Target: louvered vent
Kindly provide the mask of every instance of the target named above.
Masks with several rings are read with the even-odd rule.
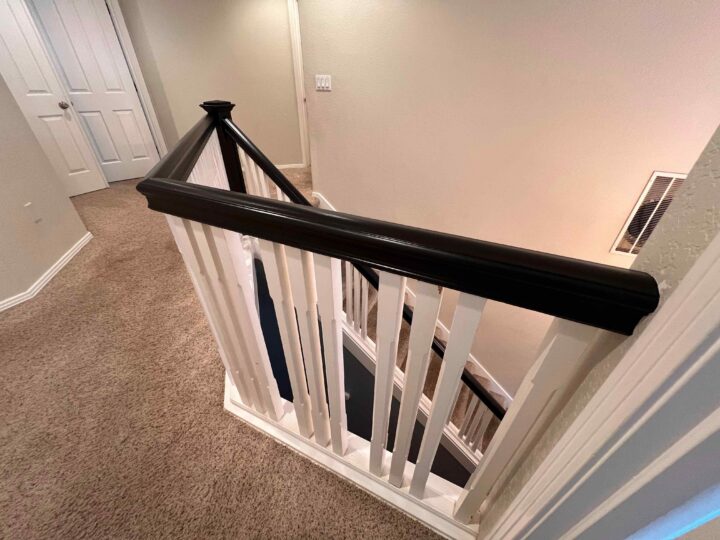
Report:
[[[681,186],[687,175],[674,173],[654,172],[647,186],[624,226],[622,231],[614,245],[612,251],[627,254],[636,255],[643,246],[671,203],[676,192]]]

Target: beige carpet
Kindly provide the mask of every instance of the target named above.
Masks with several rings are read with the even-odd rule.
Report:
[[[0,532],[2,538],[426,538],[434,536],[428,529],[261,434],[222,410],[223,372],[212,337],[163,217],[146,209],[143,198],[134,190],[135,182],[121,182],[106,190],[73,199],[94,238],[36,298],[0,314]]]

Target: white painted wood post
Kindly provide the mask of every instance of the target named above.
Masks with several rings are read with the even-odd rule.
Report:
[[[345,310],[346,318],[349,324],[353,325],[353,275],[354,269],[351,263],[345,260],[345,271],[344,275],[345,283]]]
[[[247,352],[247,357],[255,378],[267,415],[274,420],[279,420],[284,414],[277,384],[272,371],[266,345],[254,299],[254,290],[246,280],[247,274],[244,269],[236,269],[228,247],[228,238],[233,232],[206,225],[201,225],[217,272],[217,277],[227,302],[232,323],[239,333],[242,344]],[[238,241],[236,248],[242,246]]]
[[[318,319],[317,297],[313,254],[286,245],[286,252],[288,268],[293,296],[298,315],[298,323],[309,388],[315,437],[316,442],[322,446],[327,446],[330,441],[330,424],[328,406],[326,399],[325,384]]]
[[[193,233],[188,221],[169,215],[165,215],[179,250],[187,267],[197,294],[204,309],[212,332],[216,340],[223,363],[244,404],[254,408],[257,397],[250,387],[251,378],[244,368],[243,361],[240,357],[239,346],[235,343],[219,310],[218,302],[208,278],[208,274],[204,264],[194,249],[189,235]]]
[[[368,336],[368,310],[369,312],[368,299],[369,294],[368,287],[369,285],[367,280],[362,276],[361,281],[362,292],[361,299],[362,304],[361,311],[361,320],[360,324],[361,328],[361,335],[365,340]]]
[[[327,387],[330,411],[330,431],[333,451],[337,454],[344,455],[347,447],[347,423],[345,405],[344,363],[342,327],[342,288],[341,265],[340,260],[321,255],[315,254],[318,301],[318,305],[322,328],[324,357],[327,380]]]
[[[376,357],[372,429],[369,468],[371,473],[381,477],[383,456],[387,441],[390,410],[399,336],[406,283],[406,278],[393,274],[381,271],[379,275],[377,322]]]
[[[410,333],[408,354],[399,414],[389,478],[390,483],[398,487],[402,487],[403,477],[417,416],[418,409],[424,386],[431,353],[431,347],[434,336],[441,300],[442,294],[436,285],[418,282],[416,289],[416,301]]]
[[[479,399],[474,395],[472,395],[460,426],[458,430],[458,436],[464,439],[466,436],[467,432],[479,403]]]
[[[486,300],[483,298],[463,293],[459,297],[454,316],[447,346],[434,394],[429,417],[426,423],[424,434],[410,487],[410,493],[419,498],[423,498],[428,476],[449,415],[452,408],[463,370],[467,361]]]
[[[353,266],[353,320],[356,331],[360,332],[361,330],[361,277],[358,271]]]
[[[485,433],[493,416],[492,412],[485,406],[482,415],[482,419],[478,427],[477,431],[473,434],[472,438],[471,449],[476,452],[478,448],[482,448],[482,441],[484,438]]]
[[[471,476],[463,493],[456,503],[455,518],[467,524],[497,483],[501,482],[512,473],[538,435],[554,415],[556,406],[565,390],[577,380],[578,374],[586,371],[582,360],[598,331],[591,327],[555,318],[541,346],[539,356],[524,379],[512,403],[477,468]]]
[[[254,168],[254,163],[244,151],[239,148],[239,154],[247,191],[250,195],[259,195],[260,193],[255,179]]]
[[[309,439],[312,435],[313,431],[309,396],[308,392],[295,308],[286,261],[285,249],[283,245],[260,239],[259,244],[270,295],[273,301],[293,395],[293,405],[297,416],[299,432]]]

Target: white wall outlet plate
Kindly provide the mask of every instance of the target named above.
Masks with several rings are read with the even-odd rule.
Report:
[[[316,91],[324,91],[328,92],[332,90],[332,86],[331,75],[323,74],[315,74],[315,87]]]

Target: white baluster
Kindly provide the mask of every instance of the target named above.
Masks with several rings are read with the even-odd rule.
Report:
[[[217,306],[217,311],[233,351],[243,378],[246,382],[253,407],[261,413],[266,413],[265,401],[261,398],[261,390],[252,366],[244,339],[236,325],[235,320],[231,315],[233,308],[226,293],[224,287],[219,278],[219,271],[212,256],[202,224],[195,222],[183,220],[184,225],[194,253],[201,266],[203,275],[206,277],[211,293],[212,302]]]
[[[326,447],[330,440],[329,412],[325,394],[325,388],[318,318],[316,285],[313,258],[311,253],[286,246],[286,253],[291,286],[298,315],[298,322],[305,365],[309,386],[316,443]]]
[[[422,498],[430,471],[446,422],[451,410],[462,373],[467,360],[482,313],[485,302],[484,298],[463,293],[459,297],[455,312],[448,342],[434,394],[429,417],[426,423],[425,430],[409,492],[417,497]]]
[[[408,456],[419,405],[423,390],[431,353],[431,346],[433,339],[442,295],[437,286],[419,281],[416,290],[416,301],[410,333],[406,369],[395,440],[391,464],[389,481],[394,485],[400,487],[402,483],[405,466]]]
[[[393,385],[393,377],[396,361],[406,282],[406,278],[385,272],[380,272],[380,280],[378,296],[376,355],[372,432],[369,468],[372,473],[378,476],[382,476],[382,459],[388,436],[388,427]]]
[[[309,438],[313,432],[309,397],[294,303],[286,261],[285,249],[283,245],[260,239],[259,243],[270,295],[273,301],[293,395],[293,405],[296,412],[299,430],[302,435]]]
[[[489,424],[493,416],[491,411],[485,407],[483,411],[482,420],[477,430],[473,435],[471,446],[472,451],[476,451],[480,447],[486,431]]]
[[[244,368],[243,361],[239,357],[239,346],[231,339],[232,333],[228,331],[226,323],[219,311],[219,306],[212,287],[209,282],[208,272],[197,250],[193,248],[194,238],[191,242],[192,230],[188,221],[167,214],[167,219],[179,250],[189,271],[192,281],[210,324],[210,328],[218,344],[219,352],[225,368],[237,389],[242,401],[250,407],[254,406],[253,398],[257,399],[256,393],[249,388],[251,378]]]
[[[240,159],[247,192],[252,195],[259,195],[259,189],[256,185],[254,171],[254,163],[241,148],[239,149]]]
[[[345,405],[344,365],[343,352],[342,323],[342,289],[341,264],[339,260],[322,255],[315,254],[316,274],[316,281],[318,297],[318,310],[321,318],[327,387],[330,411],[330,428],[333,451],[340,455],[344,455],[347,445],[347,423]]]
[[[467,408],[460,427],[458,431],[458,435],[462,438],[465,438],[469,427],[479,403],[479,399],[474,394],[471,398]]]
[[[361,311],[361,319],[360,323],[361,329],[361,334],[364,339],[366,339],[368,335],[367,329],[368,321],[368,297],[369,293],[368,288],[369,285],[367,280],[363,276],[361,283],[362,290],[361,299],[362,304]]]
[[[467,524],[495,485],[504,483],[504,475],[514,468],[555,412],[558,405],[569,391],[579,373],[584,373],[588,367],[582,365],[589,345],[598,332],[591,327],[555,318],[541,346],[539,356],[522,382],[509,409],[494,435],[478,466],[468,481],[466,489],[455,504],[455,518]]]
[[[352,278],[354,269],[351,263],[345,260],[345,272],[344,276],[345,282],[345,312],[348,323],[353,324],[353,283]]]
[[[360,299],[361,287],[360,285],[361,277],[358,271],[353,267],[353,320],[355,328],[359,333],[361,325],[361,301]]]
[[[465,438],[469,445],[473,440],[473,436],[477,430],[479,426],[485,412],[486,408],[482,402],[480,402],[476,410],[472,420],[469,425],[465,437]]]
[[[265,175],[263,169],[259,165],[255,164],[256,173],[256,177],[260,188],[260,192],[263,197],[269,198],[269,189]]]
[[[247,352],[247,357],[259,390],[260,397],[268,415],[272,420],[279,420],[283,415],[283,409],[277,385],[273,375],[268,354],[255,303],[254,291],[246,280],[247,275],[243,269],[236,270],[229,250],[226,235],[232,235],[232,232],[202,224],[202,230],[217,272],[217,278],[221,288],[221,292],[227,301],[230,319],[240,337],[242,344]],[[197,238],[202,251],[201,239]],[[199,224],[193,223],[194,228]],[[240,246],[239,241],[236,246]]]

